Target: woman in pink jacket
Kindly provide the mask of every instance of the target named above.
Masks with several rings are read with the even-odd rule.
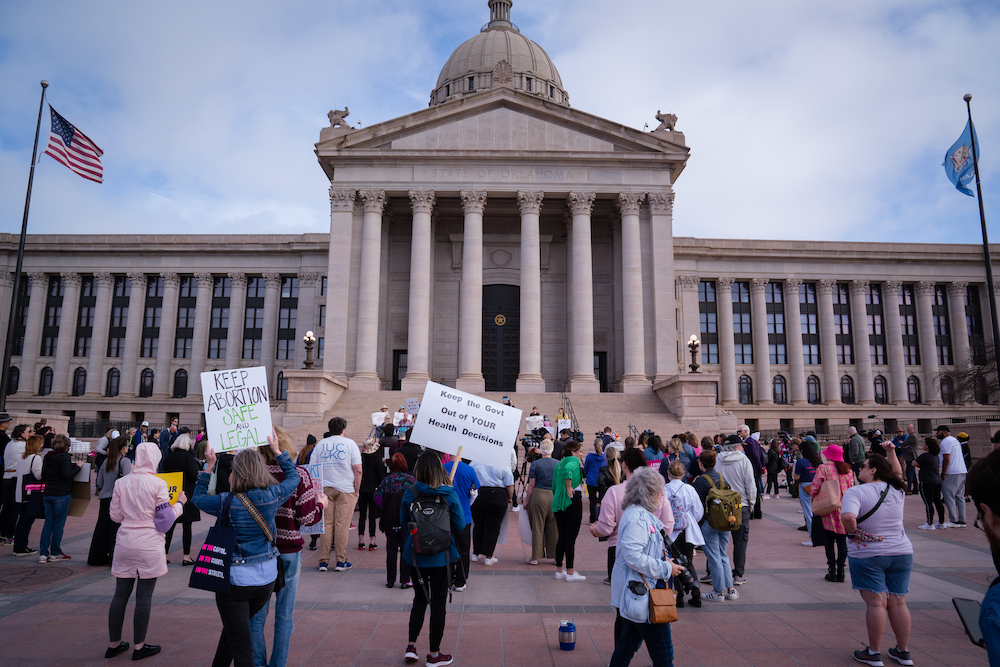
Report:
[[[160,653],[161,647],[144,643],[150,614],[152,594],[158,577],[167,573],[164,536],[181,514],[187,498],[182,490],[174,505],[170,505],[167,483],[155,475],[162,454],[155,443],[144,442],[139,444],[136,451],[136,461],[129,474],[116,481],[110,507],[111,520],[120,524],[110,572],[117,578],[116,590],[110,606],[109,619],[110,642],[104,658],[112,658],[128,650],[130,644],[120,640],[127,602],[138,577],[134,622],[134,636],[135,642],[132,659],[139,660]]]

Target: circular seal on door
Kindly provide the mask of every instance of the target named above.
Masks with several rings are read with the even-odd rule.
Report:
[[[503,314],[499,314],[495,317],[494,321],[497,326],[504,326],[506,322],[506,318]]]

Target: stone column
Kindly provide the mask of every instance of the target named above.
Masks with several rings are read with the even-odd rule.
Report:
[[[569,380],[571,391],[575,393],[595,394],[600,392],[600,385],[594,373],[594,317],[591,213],[596,194],[592,192],[569,192],[568,202],[572,212],[573,239],[571,253],[574,270],[573,282],[571,286],[571,299],[573,303],[573,319],[570,325],[574,330],[571,374]]]
[[[651,230],[655,331],[655,370],[654,383],[665,380],[678,372],[677,359],[677,335],[675,317],[674,265],[672,225],[672,208],[675,194],[670,190],[662,192],[651,192],[648,196]],[[682,336],[682,346],[691,334],[700,334],[698,322],[697,295],[695,290],[695,327]],[[687,349],[680,349],[683,360]]]
[[[242,347],[244,332],[247,279],[246,274],[238,272],[228,273],[231,283],[229,315],[229,323],[227,331],[227,350],[225,360],[225,367],[231,369],[239,367],[242,354]]]
[[[799,290],[802,280],[793,278],[784,280],[784,289],[783,294],[785,314],[785,325],[786,347],[789,365],[789,376],[790,402],[794,405],[805,405],[809,403],[806,390],[801,321],[801,314],[799,300]]]
[[[281,274],[273,273],[264,273],[265,285],[265,294],[262,335],[261,365],[265,367],[267,373],[268,385],[273,397],[276,380],[273,370],[275,361],[278,323],[278,316],[281,282]]]
[[[161,311],[161,320],[159,330],[158,352],[156,361],[153,388],[153,397],[166,398],[170,393],[171,382],[170,363],[173,357],[178,308],[180,278],[177,273],[165,272],[160,274],[164,281],[164,294]]]
[[[758,404],[773,404],[773,395],[770,364],[765,292],[768,282],[767,278],[752,278],[751,283],[751,321],[753,337],[753,350],[757,389],[755,393]]]
[[[953,362],[956,367],[970,363],[970,352],[968,326],[965,311],[965,300],[968,282],[952,282],[947,284],[950,332],[953,352]]]
[[[327,322],[325,326],[325,344],[324,357],[321,367],[346,381],[347,375],[346,370],[348,326],[349,296],[355,191],[331,188],[329,192],[331,205],[330,237],[326,302]]]
[[[680,348],[682,367],[686,367],[690,360],[690,353],[686,343],[693,334],[700,339],[704,338],[700,326],[700,316],[698,294],[700,279],[698,275],[681,275],[676,277],[676,282],[679,287],[681,295],[682,321],[682,326],[679,332],[682,344]],[[698,363],[702,365],[701,356],[701,351],[699,351]]]
[[[639,215],[642,203],[646,196],[644,193],[620,193],[618,197],[618,205],[621,212],[622,224],[622,297],[624,313],[624,372],[622,383],[623,393],[644,393],[650,390],[651,384],[645,373],[645,354],[643,288]],[[661,259],[654,254],[656,258],[654,264]],[[657,298],[663,296],[657,293]]]
[[[483,212],[486,202],[487,192],[461,191],[464,213],[464,224],[459,326],[459,373],[455,388],[474,393],[485,391],[485,382],[482,372],[482,282],[483,256]]]
[[[38,393],[38,380],[36,372],[37,362],[40,350],[42,330],[44,322],[45,304],[47,296],[48,276],[42,272],[33,272],[26,275],[29,282],[29,303],[26,315],[24,340],[23,342],[20,369],[19,392],[26,387],[33,395]]]
[[[565,379],[563,387],[564,391],[570,391],[570,378],[573,373],[574,335],[573,322],[574,322],[572,289],[574,284],[574,264],[572,252],[573,246],[573,236],[572,213],[567,207],[563,212],[563,221],[566,231],[566,276],[564,305],[565,303],[565,327],[566,331],[565,350]]]
[[[916,284],[916,310],[922,369],[923,369],[922,396],[925,402],[934,405],[941,405],[940,386],[938,380],[939,368],[933,322],[932,305],[935,283],[931,281],[921,281]]]
[[[303,363],[306,357],[305,346],[303,338],[307,331],[315,331],[317,327],[316,309],[317,287],[321,278],[320,274],[315,272],[298,273],[299,287],[299,293],[297,310],[296,338],[293,368],[303,368]],[[314,359],[318,351],[314,344]],[[318,364],[314,367],[318,367],[322,364]],[[232,318],[232,308],[230,312]]]
[[[823,384],[824,390],[824,403],[828,405],[841,405],[840,379],[836,345],[832,293],[837,281],[830,279],[822,279],[817,286],[817,299],[821,355],[824,378]]]
[[[95,273],[97,288],[94,322],[91,341],[91,352],[88,361],[86,395],[91,396],[99,396],[103,394],[104,388],[104,364],[106,356],[110,324],[110,318],[114,284],[114,277],[108,272]]]
[[[381,252],[382,216],[387,196],[383,190],[365,190],[360,192],[364,205],[364,219],[360,270],[361,274],[357,326],[357,353],[356,370],[351,380],[351,388],[358,388],[370,391],[379,389],[380,383],[377,368],[378,325],[380,284],[378,277],[381,273]],[[333,319],[337,317],[336,313],[330,312],[328,307],[328,318]]]
[[[724,405],[730,405],[737,404],[739,400],[735,363],[733,310],[732,305],[732,286],[734,279],[727,277],[723,277],[716,280],[716,292],[717,326],[719,341],[719,358],[721,374],[720,396],[719,400]]]
[[[430,378],[430,324],[432,265],[433,261],[432,248],[431,216],[436,199],[434,191],[409,191],[412,210],[412,220],[407,342],[407,371],[401,382],[401,389],[409,395],[421,394]]]
[[[144,318],[145,298],[147,279],[145,274],[140,272],[131,272],[127,274],[130,281],[129,302],[129,307],[126,325],[126,337],[122,360],[122,369],[120,381],[120,396],[131,398],[137,395],[138,380],[137,365],[139,361],[139,351]]]
[[[890,394],[889,399],[891,403],[903,405],[908,404],[907,378],[903,351],[901,322],[899,306],[899,293],[901,282],[896,280],[890,280],[883,283],[882,297],[887,353],[890,370],[889,387]]]
[[[861,405],[875,406],[874,393],[874,387],[867,318],[866,297],[869,280],[852,280],[850,284],[850,300],[853,342],[855,362],[858,373],[858,399]]]
[[[541,326],[542,322],[541,299],[541,262],[539,228],[539,215],[544,193],[518,191],[517,198],[521,215],[520,297],[520,370],[515,388],[518,392],[541,393],[545,392],[545,383],[541,373]]]
[[[214,279],[212,273],[197,273],[193,275],[197,281],[195,323],[192,342],[192,358],[190,368],[188,395],[201,395],[201,381],[200,374],[204,371],[207,357],[209,329],[211,314],[211,305],[213,293]]]
[[[66,396],[70,393],[69,388],[69,367],[74,345],[78,315],[81,278],[77,272],[65,272],[61,274],[63,285],[63,303],[61,312],[54,367],[52,396]]]

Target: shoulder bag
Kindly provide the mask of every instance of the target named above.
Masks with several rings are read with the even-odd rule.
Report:
[[[257,509],[245,494],[237,492],[236,496],[242,503],[261,529],[268,542],[277,548],[275,539],[267,523],[260,514]],[[280,557],[276,559],[277,561],[277,575],[273,591],[276,592],[282,589],[285,585],[284,564]]]
[[[660,624],[676,622],[678,619],[676,599],[672,590],[668,588],[661,589],[650,587],[644,576],[640,572],[639,574],[648,591],[649,601],[649,613],[648,622],[652,624]]]
[[[812,510],[813,516],[825,516],[840,510],[842,505],[842,501],[839,480],[837,478],[824,480],[817,495],[813,499]]]
[[[224,500],[222,510],[217,524],[209,529],[208,534],[195,562],[189,581],[189,587],[228,595],[231,587],[230,576],[233,550],[236,546],[238,531],[229,525],[228,516],[233,494],[229,493]]]

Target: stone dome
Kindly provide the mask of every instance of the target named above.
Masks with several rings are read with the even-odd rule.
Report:
[[[435,88],[430,97],[430,107],[497,87],[509,87],[544,98],[559,104],[569,106],[568,95],[563,88],[559,73],[546,52],[535,42],[520,34],[519,29],[510,20],[511,0],[490,0],[491,21],[477,35],[466,41],[455,50],[442,69]]]

